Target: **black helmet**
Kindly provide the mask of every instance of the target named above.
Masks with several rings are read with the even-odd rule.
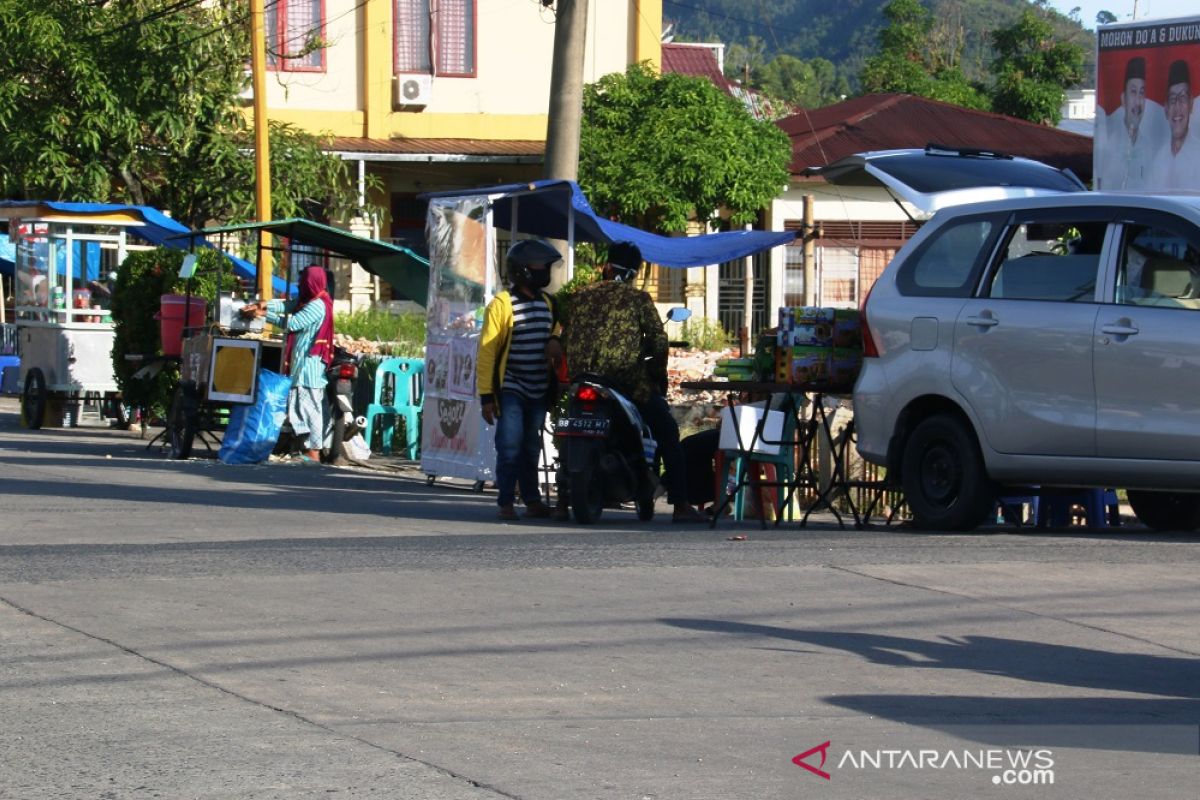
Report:
[[[608,256],[608,262],[613,268],[613,279],[617,281],[631,280],[636,276],[642,265],[642,257],[639,247],[631,242],[623,241],[614,243],[609,247]]]
[[[513,283],[542,289],[549,283],[549,269],[545,270],[545,277],[540,276],[534,277],[528,267],[544,265],[548,267],[561,260],[561,254],[551,245],[542,239],[526,239],[515,242],[508,249],[505,260],[506,278]]]

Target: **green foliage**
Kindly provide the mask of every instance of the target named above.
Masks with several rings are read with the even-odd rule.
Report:
[[[990,105],[988,98],[969,82],[961,67],[963,40],[916,0],[893,0],[882,10],[887,23],[879,34],[880,50],[866,61],[860,77],[864,91],[908,93],[985,111]]]
[[[161,352],[159,314],[162,294],[184,294],[188,283],[177,276],[185,252],[165,247],[149,251],[131,252],[118,268],[111,301],[114,336],[112,355],[114,374],[127,405],[147,408],[152,416],[165,417],[170,398],[179,376],[177,367],[168,366],[151,379],[135,379],[132,375]],[[197,252],[198,264],[191,288],[192,295],[207,302],[211,315],[216,294],[216,276],[218,264],[222,272],[222,283],[225,290],[235,289],[238,285],[229,265],[215,250],[203,249]],[[130,361],[126,354],[143,356],[141,360]]]
[[[246,84],[245,65],[249,60],[247,10],[242,0],[219,0],[203,3],[151,0],[107,2],[0,0],[0,27],[11,33],[0,51],[0,188],[6,196],[136,203],[168,209],[182,223],[197,228],[214,219],[238,221],[253,218],[255,174],[252,135],[237,96]],[[345,162],[320,152],[320,139],[280,123],[270,124],[273,208],[278,216],[310,215],[318,211],[339,220],[355,210],[358,195]]]
[[[820,57],[831,62],[839,79],[848,79],[849,95],[860,91],[859,79],[867,59],[879,52],[878,35],[886,22],[882,12],[889,0],[842,0],[834,4],[820,0],[786,0],[757,4],[737,0],[689,0],[685,3],[664,3],[664,22],[671,24],[676,41],[726,42],[726,76],[746,82],[745,65],[750,64],[750,86],[762,89],[758,71],[782,54],[806,61]],[[992,84],[990,68],[995,55],[989,34],[1014,23],[1030,5],[1029,0],[927,0],[922,4],[932,12],[936,25],[927,45],[932,52],[959,52],[957,63],[970,86]],[[1052,24],[1056,38],[1083,46],[1087,59],[1094,58],[1095,34],[1083,28],[1078,17],[1060,14],[1043,5],[1040,12]]]
[[[730,346],[731,340],[728,333],[718,320],[704,317],[691,317],[682,324],[680,338],[688,343],[690,349],[710,352],[725,350]]]
[[[814,108],[836,102],[851,91],[846,76],[839,75],[833,63],[823,58],[815,58],[805,61],[782,53],[763,66],[751,83],[751,87],[762,91],[770,96],[799,107]]]
[[[996,81],[993,91],[993,108],[996,112],[1054,126],[1059,121],[1065,89],[1079,83],[1083,77],[1084,52],[1081,46],[1057,39],[1048,20],[1031,10],[1026,10],[1014,25],[997,31],[991,36],[998,56],[993,64]]]
[[[683,232],[693,218],[705,223],[725,208],[735,226],[754,221],[760,211],[786,186],[791,149],[787,136],[775,124],[754,120],[742,105],[706,79],[676,74],[656,75],[647,64],[631,65],[625,73],[610,74],[584,88],[579,180],[596,211],[652,231]]]
[[[396,314],[383,310],[373,309],[348,313],[340,313],[335,316],[334,331],[338,334],[380,343],[382,349],[389,355],[409,357],[424,357],[427,325],[425,313],[415,311]]]

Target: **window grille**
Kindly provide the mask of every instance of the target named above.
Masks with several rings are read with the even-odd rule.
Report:
[[[279,0],[266,6],[265,15],[268,67],[282,71],[319,71],[324,69],[324,47],[317,47],[307,50],[311,43],[322,38],[324,34],[324,15],[323,0]]]
[[[395,0],[395,72],[400,73],[422,73],[457,76],[474,76],[476,72],[476,0]],[[436,62],[430,57],[436,52]]]

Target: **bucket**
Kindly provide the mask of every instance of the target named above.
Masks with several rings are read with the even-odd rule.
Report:
[[[161,295],[160,300],[160,312],[158,316],[160,323],[160,331],[163,355],[180,357],[182,349],[182,336],[185,328],[198,328],[204,326],[207,315],[207,303],[203,298],[193,296],[189,298],[183,295]],[[185,306],[187,310],[187,319],[185,324]]]

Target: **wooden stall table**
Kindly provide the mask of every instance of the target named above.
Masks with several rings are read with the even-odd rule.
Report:
[[[851,387],[816,383],[794,384],[754,381],[703,380],[681,382],[681,389],[727,393],[728,418],[723,415],[723,422],[737,419],[736,409],[742,396],[765,401],[747,442],[740,425],[735,429],[736,457],[752,461],[758,447],[791,449],[794,454],[790,479],[763,481],[757,477],[756,470],[745,468],[739,470],[739,479],[731,485],[722,477],[723,491],[718,491],[719,500],[710,523],[714,526],[722,513],[744,488],[776,487],[778,498],[775,509],[775,525],[779,525],[798,492],[811,493],[811,498],[803,507],[800,525],[804,528],[812,512],[825,509],[833,514],[842,528],[846,527],[842,512],[833,504],[836,498],[843,498],[857,530],[863,528],[879,504],[886,488],[885,481],[853,480],[848,476],[846,455],[854,439],[854,416],[836,436],[832,427],[837,409],[827,409],[827,399],[836,398],[839,406],[850,404]],[[770,417],[768,412],[783,412],[795,423],[783,427],[789,433],[774,439],[765,431]],[[829,474],[823,478],[813,466],[813,458],[822,437],[827,444],[832,462]],[[865,490],[871,499],[861,508],[854,501],[853,490]],[[760,509],[762,528],[766,526],[765,509]],[[782,400],[776,406],[773,399],[781,396]]]

